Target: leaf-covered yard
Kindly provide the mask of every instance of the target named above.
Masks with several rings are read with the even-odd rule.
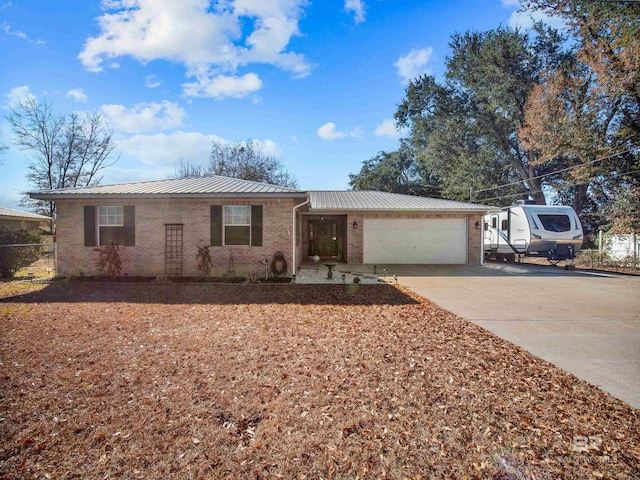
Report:
[[[640,424],[637,411],[580,380],[424,300],[392,286],[221,285],[64,283],[20,288],[0,283],[0,348],[0,478],[426,478],[601,478],[630,479],[640,477]]]

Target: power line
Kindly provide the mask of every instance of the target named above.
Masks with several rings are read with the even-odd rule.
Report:
[[[485,202],[493,200],[500,199],[522,196],[523,195],[528,195],[538,193],[544,193],[544,190],[537,190],[535,191],[523,192],[514,194],[498,196],[487,198],[481,200],[477,200],[477,202]],[[557,190],[565,190],[571,187],[584,184],[587,182],[579,181],[576,180],[561,187],[558,187]],[[640,172],[640,168],[635,170],[633,170],[621,173],[616,173],[615,176],[619,177],[635,173]]]
[[[515,197],[521,196],[527,194],[543,193],[542,189],[537,191],[533,191],[529,192],[521,193],[506,195],[487,198],[480,200],[476,200],[476,202],[480,202],[482,203],[493,200],[500,199]]]
[[[591,161],[568,167],[552,172],[509,183],[488,188],[477,190],[470,189],[470,203],[472,200],[472,195],[475,193],[479,193],[489,191],[530,181],[560,173],[585,166],[627,153],[631,152],[631,148],[623,151],[603,157],[595,159]],[[521,195],[524,193],[539,193],[537,192],[524,192],[519,194]],[[497,198],[505,198],[503,197],[494,197]]]

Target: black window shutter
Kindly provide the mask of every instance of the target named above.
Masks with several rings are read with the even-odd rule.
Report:
[[[262,216],[263,209],[262,205],[251,205],[251,246],[262,246],[263,243],[262,238],[262,229],[263,221]]]
[[[84,246],[89,247],[96,246],[96,206],[84,206]]]
[[[211,231],[211,246],[222,246],[222,205],[211,205],[211,219],[210,223]]]
[[[123,206],[124,234],[124,246],[135,246],[135,206]]]

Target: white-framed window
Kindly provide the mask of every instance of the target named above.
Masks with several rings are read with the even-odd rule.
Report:
[[[223,209],[223,219],[224,245],[251,245],[251,205],[225,205]]]
[[[123,206],[98,206],[98,227],[103,226],[124,226],[124,221]]]
[[[104,245],[111,241],[115,241],[122,245],[124,242],[124,229],[119,227],[124,227],[124,213],[123,206],[97,206],[97,231],[98,245]]]
[[[92,247],[105,245],[113,241],[117,242],[120,246],[135,246],[135,206],[131,205],[117,206],[102,206],[84,205],[83,210],[84,224],[83,228],[84,232],[84,247]]]

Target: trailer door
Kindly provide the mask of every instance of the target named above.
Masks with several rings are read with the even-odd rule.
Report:
[[[496,214],[492,214],[490,218],[490,249],[497,249],[499,241],[499,234],[498,230],[499,224],[499,216]]]

